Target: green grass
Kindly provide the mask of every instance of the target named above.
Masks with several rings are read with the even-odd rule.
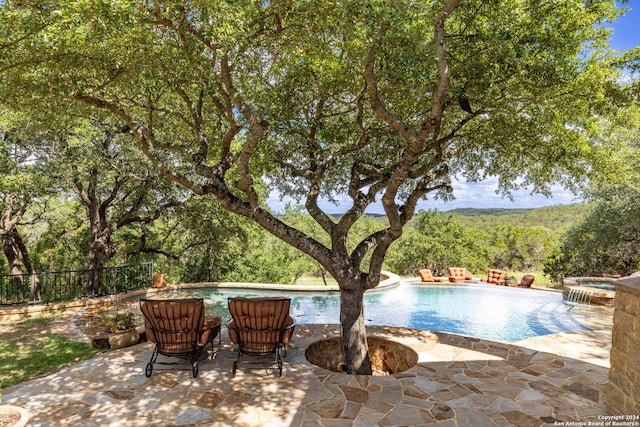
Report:
[[[2,328],[0,336],[0,384],[0,390],[46,373],[51,372],[78,361],[90,358],[100,352],[85,342],[80,342],[51,332],[49,326],[54,317],[45,316],[26,320],[11,326]]]
[[[29,327],[46,325],[48,324],[55,319],[55,317],[50,315],[44,315],[42,316],[25,319],[20,322],[19,325],[23,327]]]

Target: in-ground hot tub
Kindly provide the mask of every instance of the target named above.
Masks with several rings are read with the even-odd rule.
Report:
[[[563,279],[563,298],[565,303],[570,304],[602,305],[607,306],[613,306],[615,299],[615,278],[601,277],[572,277]]]

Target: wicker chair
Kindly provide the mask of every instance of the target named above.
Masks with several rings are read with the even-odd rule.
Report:
[[[439,278],[435,278],[432,274],[432,271],[429,269],[420,269],[419,271],[418,269],[418,274],[420,277],[422,282],[442,282],[443,280]]]
[[[291,299],[279,297],[273,298],[229,298],[228,303],[229,311],[232,317],[227,325],[231,342],[237,345],[237,357],[233,364],[231,376],[235,375],[241,356],[245,355],[254,356],[275,356],[278,376],[282,376],[282,357],[286,356],[286,347],[293,335],[296,322],[289,314]]]
[[[506,276],[507,272],[503,270],[495,269],[488,269],[487,274],[487,278],[481,280],[487,283],[502,286],[506,285],[505,279],[506,281]]]
[[[449,277],[449,281],[453,283],[456,282],[463,282],[466,280],[471,280],[472,278],[466,269],[462,267],[449,267],[448,269]]]
[[[150,377],[159,354],[186,359],[191,363],[192,374],[195,379],[198,374],[198,361],[210,342],[212,351],[211,358],[213,359],[216,354],[213,349],[213,339],[220,336],[221,320],[219,316],[212,316],[206,317],[203,299],[199,298],[181,298],[177,299],[140,299],[140,307],[145,319],[147,341],[156,343],[150,360],[145,369],[145,376]]]

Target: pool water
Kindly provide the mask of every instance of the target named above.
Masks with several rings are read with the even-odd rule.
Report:
[[[580,287],[581,286],[595,288],[612,291],[616,291],[615,286],[613,283],[600,281],[582,281],[582,280],[578,282]]]
[[[368,291],[365,295],[365,318],[367,324],[396,326],[455,333],[498,341],[516,342],[530,337],[562,332],[571,332],[586,329],[573,318],[563,302],[561,293],[530,289],[500,287],[478,284],[450,285],[446,284],[428,285],[403,283],[390,289]],[[307,292],[271,291],[241,289],[198,288],[188,290],[188,294],[205,299],[207,314],[220,315],[225,323],[229,316],[226,298],[236,296],[250,297],[284,295],[292,298],[291,313],[298,323],[339,324],[339,292],[311,293]]]

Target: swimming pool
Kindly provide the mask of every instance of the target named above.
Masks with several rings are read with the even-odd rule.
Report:
[[[450,285],[446,284],[430,285],[403,283],[390,289],[368,291],[365,295],[365,318],[367,324],[396,326],[455,333],[498,341],[516,342],[530,337],[562,332],[585,330],[583,326],[575,320],[564,304],[561,293],[530,289],[522,289],[475,284]],[[198,288],[179,291],[205,299],[206,313],[220,315],[225,322],[229,317],[226,298],[236,296],[262,296],[285,295],[292,298],[291,315],[300,323],[339,324],[339,292],[319,293],[238,289]]]

